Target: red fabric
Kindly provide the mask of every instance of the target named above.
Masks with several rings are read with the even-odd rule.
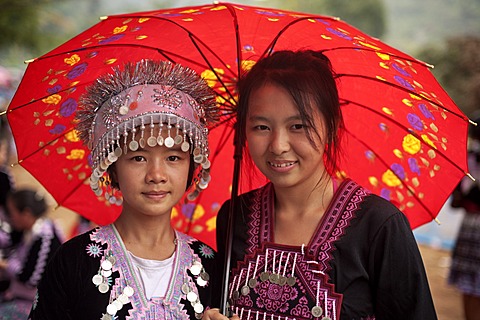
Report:
[[[95,197],[88,185],[89,167],[87,163],[87,149],[81,144],[72,128],[73,115],[84,88],[100,75],[125,62],[143,59],[168,59],[190,67],[203,75],[216,90],[227,120],[233,116],[235,108],[235,83],[239,75],[260,57],[272,50],[291,49],[321,49],[332,61],[335,71],[340,75],[339,85],[347,131],[342,174],[352,178],[367,188],[392,201],[406,214],[413,228],[430,221],[434,218],[455,186],[467,171],[466,156],[467,119],[437,82],[425,64],[365,34],[341,21],[328,17],[223,3],[209,5],[111,16],[29,64],[25,75],[8,109],[8,118],[13,131],[21,164],[39,180],[60,204],[101,225],[112,222],[119,213],[119,208]],[[220,204],[229,197],[233,163],[232,128],[228,123],[212,129],[212,153],[220,152],[212,166],[213,173],[210,187],[201,195],[193,224],[188,217],[192,211],[190,206],[179,206],[172,220],[175,226],[214,246],[215,216]]]

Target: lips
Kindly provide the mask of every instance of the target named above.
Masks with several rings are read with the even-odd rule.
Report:
[[[147,192],[144,192],[143,194],[150,197],[162,197],[168,194],[168,192],[164,191],[151,191]]]

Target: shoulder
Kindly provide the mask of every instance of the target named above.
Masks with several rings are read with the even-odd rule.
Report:
[[[94,258],[98,258],[103,255],[103,251],[106,249],[106,245],[96,242],[91,239],[91,236],[98,228],[90,230],[90,231],[72,238],[63,243],[57,251],[57,258],[70,259],[77,260],[85,259],[88,257]]]
[[[350,222],[350,226],[347,233],[361,233],[368,236],[371,240],[382,233],[395,233],[395,231],[402,233],[411,233],[410,223],[404,213],[399,210],[393,203],[377,195],[372,193],[365,188],[357,184],[356,188],[359,190],[362,195],[359,199],[352,198],[352,203],[348,204],[351,207],[356,206],[354,217]]]
[[[256,199],[260,199],[264,195],[268,195],[271,190],[272,186],[271,182],[261,187],[244,193],[238,196],[237,201],[235,204],[235,210],[237,211],[245,208],[249,208]],[[224,215],[228,212],[232,200],[228,198],[223,204],[219,212],[219,216]]]
[[[215,257],[215,252],[213,248],[199,240],[189,235],[179,232],[177,232],[178,240],[186,242],[196,255],[200,257],[203,260],[213,260]]]

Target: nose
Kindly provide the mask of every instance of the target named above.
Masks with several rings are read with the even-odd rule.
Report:
[[[146,175],[145,177],[146,183],[151,183],[156,184],[166,182],[168,178],[167,173],[166,166],[160,159],[156,159],[154,160],[149,162],[148,165]]]
[[[288,132],[285,131],[287,130],[274,130],[271,135],[271,139],[269,148],[271,153],[275,155],[280,155],[285,152],[288,152],[290,149],[290,138]]]

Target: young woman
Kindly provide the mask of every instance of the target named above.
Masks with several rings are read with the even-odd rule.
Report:
[[[335,79],[330,62],[323,54],[311,51],[279,51],[257,62],[240,83],[239,88],[238,128],[246,159],[250,159],[270,182],[264,186],[240,196],[234,215],[234,228],[230,283],[228,300],[233,312],[243,319],[426,319],[437,319],[421,257],[406,217],[391,203],[371,193],[350,179],[341,180],[336,174],[343,123]],[[220,210],[217,221],[217,238],[219,261],[225,253],[224,243],[229,201]],[[206,312],[204,319],[223,319],[216,309]]]
[[[195,169],[200,169],[193,192],[198,193],[208,182],[209,173],[207,124],[216,119],[217,110],[213,92],[194,71],[169,62],[144,60],[118,68],[111,74],[106,74],[89,87],[81,100],[82,110],[77,114],[79,136],[92,148],[93,173],[89,181],[93,191],[109,203],[122,205],[121,215],[113,224],[98,228],[70,240],[58,250],[38,288],[38,294],[30,315],[31,319],[192,319],[200,318],[204,310],[210,303],[209,275],[213,272],[213,250],[204,244],[173,229],[170,223],[171,210],[193,182]]]

